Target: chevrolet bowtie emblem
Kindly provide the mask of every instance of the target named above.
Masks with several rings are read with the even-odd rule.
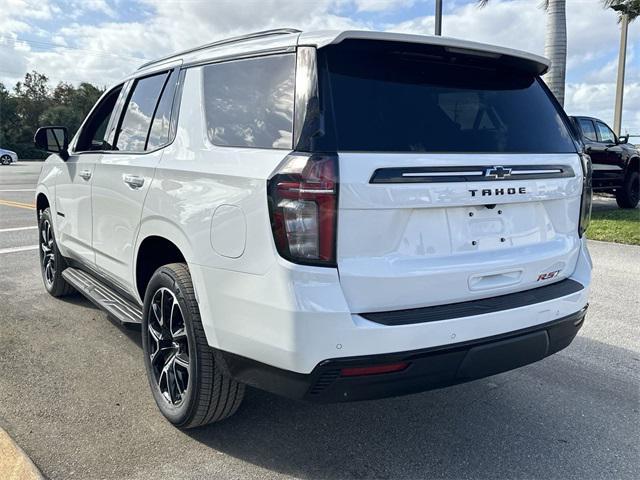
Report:
[[[507,168],[500,166],[495,166],[485,170],[485,177],[503,179],[511,176],[512,168]]]

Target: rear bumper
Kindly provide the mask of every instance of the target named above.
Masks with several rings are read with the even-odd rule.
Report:
[[[450,305],[426,307],[392,314],[354,314],[348,308],[336,269],[279,265],[271,269],[264,275],[249,275],[239,272],[189,265],[199,297],[200,311],[209,345],[217,350],[233,353],[279,369],[305,375],[312,374],[324,360],[336,358],[348,358],[383,355],[393,352],[409,352],[439,349],[538,327],[574,314],[587,305],[592,265],[585,242],[582,238],[582,244],[574,272],[569,279],[518,294]],[[583,287],[574,293],[560,289],[564,285],[577,285]],[[551,295],[538,296],[543,291]]]
[[[404,395],[457,384],[511,370],[537,361],[559,351],[570,344],[583,324],[587,309],[586,305],[582,310],[554,321],[513,332],[456,344],[404,352],[332,359],[324,361],[317,365],[310,374],[302,374],[277,368],[230,353],[218,351],[219,359],[225,366],[228,374],[239,381],[267,391],[291,398],[321,403],[353,401]],[[364,376],[346,377],[341,375],[341,369],[394,363],[407,362],[407,367],[403,371]]]

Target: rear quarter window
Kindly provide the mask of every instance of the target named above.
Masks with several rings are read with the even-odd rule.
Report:
[[[278,149],[290,149],[292,145],[294,90],[295,66],[295,54],[285,54],[213,64],[203,67],[203,87],[207,133],[210,140],[214,145]]]

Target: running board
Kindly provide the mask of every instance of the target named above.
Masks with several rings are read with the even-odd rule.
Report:
[[[142,311],[141,307],[126,299],[120,294],[108,287],[91,275],[79,269],[68,267],[62,273],[62,277],[77,290],[99,307],[118,320],[123,323],[141,323],[142,319]]]

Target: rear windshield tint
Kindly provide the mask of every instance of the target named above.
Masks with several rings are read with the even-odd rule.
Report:
[[[536,76],[510,67],[504,67],[495,59],[482,59],[461,55],[437,55],[421,46],[360,41],[351,43],[347,42],[320,50],[320,83],[327,125],[325,139],[320,139],[319,145],[340,151],[445,152],[488,152],[555,153],[576,152],[575,147],[565,123]]]

